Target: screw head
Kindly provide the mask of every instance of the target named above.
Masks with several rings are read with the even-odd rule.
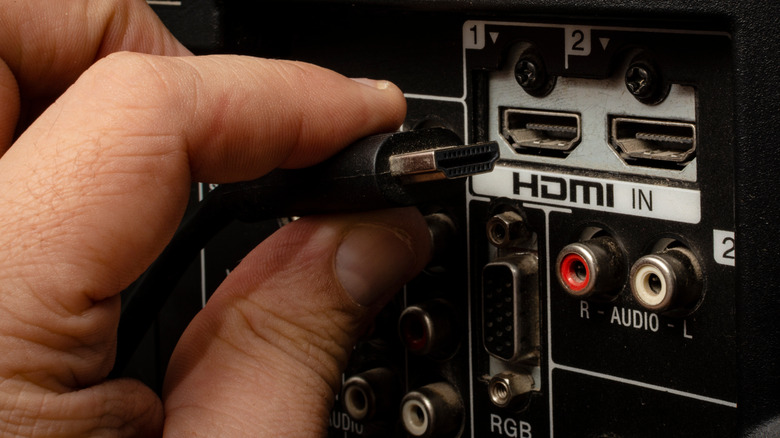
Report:
[[[628,67],[625,72],[625,85],[628,91],[638,100],[644,104],[651,105],[655,105],[660,103],[665,99],[669,92],[670,88],[657,64],[647,54],[640,54],[631,60]]]
[[[640,65],[635,65],[628,68],[626,72],[625,79],[626,86],[630,93],[635,96],[641,98],[649,97],[652,93],[655,80],[651,72],[647,67]]]
[[[555,86],[556,77],[548,75],[543,58],[535,48],[531,47],[527,47],[520,55],[514,66],[514,75],[517,82],[525,92],[534,97],[543,97],[549,94]]]
[[[535,88],[539,86],[539,68],[536,63],[529,59],[520,59],[515,67],[515,77],[519,85],[524,88]]]

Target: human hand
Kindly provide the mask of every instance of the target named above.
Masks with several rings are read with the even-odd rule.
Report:
[[[361,136],[399,126],[406,108],[399,90],[387,82],[359,83],[310,65],[235,57],[193,57],[172,38],[142,1],[72,1],[4,2],[0,17],[0,149],[7,151],[0,161],[0,347],[0,432],[4,435],[39,436],[154,436],[158,435],[247,436],[323,436],[329,408],[352,344],[378,308],[425,264],[429,250],[427,232],[421,216],[412,209],[303,219],[283,228],[244,259],[187,329],[171,359],[163,401],[141,383],[130,379],[105,380],[114,360],[120,293],[153,261],[171,237],[183,213],[192,181],[225,182],[255,178],[276,167],[302,167],[318,162]],[[121,53],[106,56],[121,49],[149,54]]]

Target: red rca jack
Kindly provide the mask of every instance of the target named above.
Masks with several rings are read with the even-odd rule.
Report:
[[[561,261],[561,266],[558,270],[565,288],[573,292],[579,293],[590,284],[591,275],[591,271],[586,260],[578,253],[571,252],[566,254]]]
[[[451,357],[456,351],[458,344],[458,338],[453,309],[445,300],[433,300],[428,302],[407,307],[400,315],[398,326],[401,339],[409,352],[415,354],[441,360]]]
[[[623,254],[615,240],[608,236],[599,236],[580,242],[570,244],[563,248],[557,257],[556,268],[556,275],[560,284],[567,293],[577,298],[603,298],[610,299],[615,297],[624,284],[626,266]]]
[[[693,252],[683,246],[668,246],[656,253],[644,256],[635,262],[630,271],[630,284],[633,297],[640,305],[649,310],[673,316],[685,316],[691,312],[702,297],[702,289],[703,277],[700,266]]]

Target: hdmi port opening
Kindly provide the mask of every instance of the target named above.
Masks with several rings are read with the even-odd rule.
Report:
[[[564,157],[569,153],[579,144],[581,137],[581,120],[579,114],[571,113],[531,110],[501,107],[500,111],[501,123],[501,136],[519,153]]]
[[[610,143],[624,160],[627,164],[662,168],[681,169],[695,157],[696,145],[696,129],[694,123],[678,122],[673,121],[618,117],[613,117],[610,122]]]

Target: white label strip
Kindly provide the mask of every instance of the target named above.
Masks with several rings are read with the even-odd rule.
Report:
[[[478,195],[502,197],[545,204],[600,211],[694,224],[699,223],[701,216],[700,191],[694,190],[572,175],[538,171],[498,165],[493,172],[472,177],[473,192]]]

